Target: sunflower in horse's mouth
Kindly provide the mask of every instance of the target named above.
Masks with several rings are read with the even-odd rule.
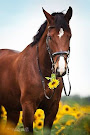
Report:
[[[49,88],[52,89],[57,88],[58,84],[59,86],[59,81],[56,79],[51,80],[48,84]]]
[[[51,77],[44,77],[48,80],[50,80],[49,84],[48,82],[48,86],[50,89],[54,89],[57,88],[59,84],[59,80],[56,79],[56,74],[53,73],[52,72]]]

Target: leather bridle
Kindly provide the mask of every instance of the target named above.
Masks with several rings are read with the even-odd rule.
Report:
[[[55,72],[54,68],[55,69],[54,65],[55,67],[56,61],[55,64],[53,58],[56,56],[60,56],[58,58],[61,56],[65,57],[66,55],[68,60],[67,63],[66,73],[68,77],[69,87],[69,92],[67,95],[65,85],[64,83],[63,76],[59,76],[62,77],[63,86],[64,90],[66,96],[69,96],[71,91],[71,84],[69,78],[69,69],[68,65],[70,53],[70,47],[68,51],[62,51],[51,53],[51,50],[49,44],[49,40],[51,40],[50,35],[49,37],[47,33],[46,42],[46,46],[48,53],[49,54],[52,65],[52,69],[51,67],[52,73],[56,73]],[[50,96],[51,97],[47,96],[45,87],[45,83],[44,78],[42,74],[41,68],[40,67],[39,58],[39,54],[38,43],[37,45],[37,59],[39,71],[41,78],[42,83],[44,91],[44,94],[47,99],[51,99],[53,96],[55,92],[55,88],[53,91],[52,95]]]
[[[55,73],[54,69],[56,69],[54,67],[59,57],[62,56],[64,57],[67,56],[67,64],[68,66],[70,52],[70,46],[68,51],[62,51],[51,53],[50,45],[49,44],[49,40],[51,40],[50,35],[49,37],[47,33],[46,44],[46,46],[48,53],[49,54],[52,65],[52,69],[51,67],[52,73]],[[53,59],[55,56],[59,56],[56,61],[55,63]],[[62,77],[61,75],[60,77]]]

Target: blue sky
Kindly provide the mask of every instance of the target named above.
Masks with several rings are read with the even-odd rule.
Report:
[[[59,12],[64,10],[65,13],[70,5],[73,9],[73,16],[70,23],[71,28],[72,32],[71,47],[70,64],[69,62],[70,68],[70,78],[72,86],[72,95],[75,94],[79,94],[82,96],[86,96],[90,95],[90,78],[89,80],[90,74],[90,39],[89,41],[90,36],[89,31],[90,33],[90,0],[0,0],[0,48],[4,48],[13,49],[21,51],[31,42],[33,37],[36,33],[41,24],[43,23],[45,19],[44,15],[42,11],[42,7],[44,7],[47,11],[51,13],[54,12]]]

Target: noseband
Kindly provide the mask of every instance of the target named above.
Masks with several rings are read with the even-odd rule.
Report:
[[[52,69],[52,73],[55,73],[54,69],[56,69],[54,67],[56,63],[55,64],[53,58],[56,56],[60,56],[58,57],[63,56],[63,57],[67,56],[68,61],[67,62],[67,66],[66,73],[68,77],[69,87],[69,92],[67,95],[65,86],[64,81],[62,76],[59,77],[62,77],[63,86],[64,90],[66,96],[69,96],[71,91],[71,84],[69,78],[69,69],[68,65],[70,53],[70,47],[68,51],[62,51],[51,53],[51,50],[49,44],[50,36],[47,35],[46,40],[46,47],[49,54],[52,65],[51,71]],[[44,91],[44,94],[47,99],[51,99],[53,96],[55,92],[55,90],[54,90],[52,95],[50,96],[51,97],[47,96],[45,87],[45,83],[41,70],[39,60],[39,55],[38,57],[39,52],[38,45],[37,43],[37,54],[38,58],[37,56],[38,66],[41,78]]]

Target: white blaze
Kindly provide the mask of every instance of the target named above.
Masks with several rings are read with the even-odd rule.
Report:
[[[60,39],[64,34],[64,31],[61,27],[60,29],[58,37],[59,36]]]
[[[58,73],[59,71],[61,76],[65,71],[65,61],[63,56],[60,56],[59,62]]]

